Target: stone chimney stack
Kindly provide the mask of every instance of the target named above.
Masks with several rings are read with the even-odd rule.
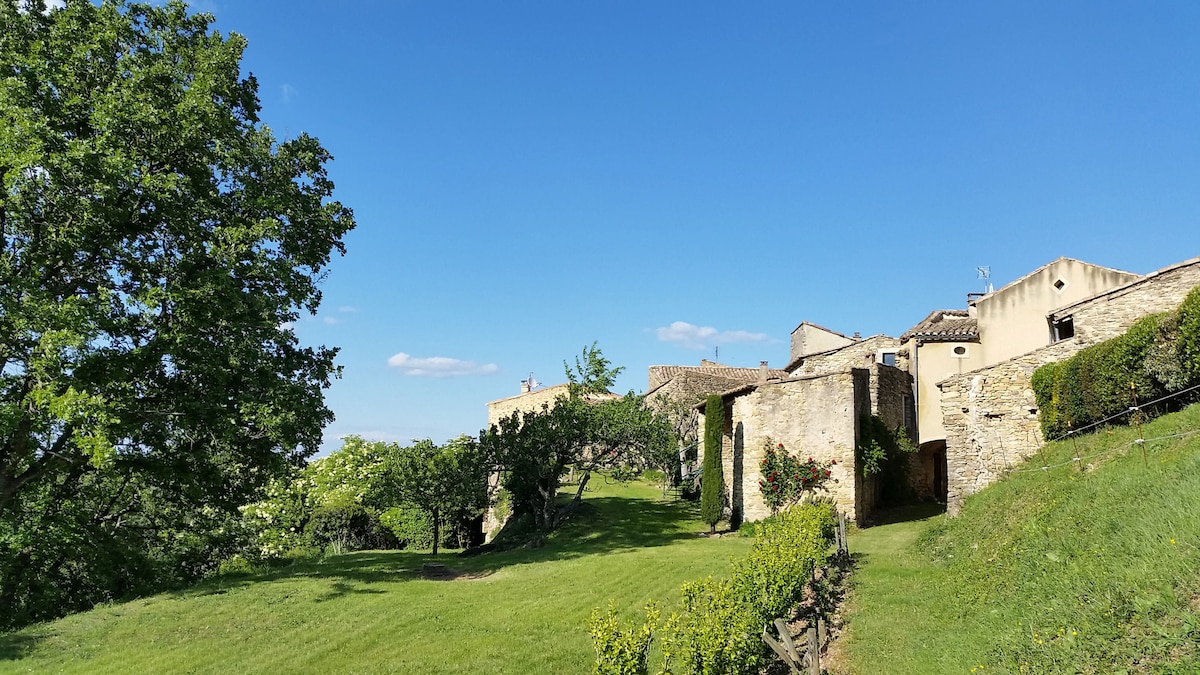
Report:
[[[530,381],[526,380],[521,380],[521,394],[525,394],[530,393],[531,389]]]
[[[861,339],[861,333],[857,331],[853,333],[853,337],[856,341]]]
[[[768,361],[760,361],[758,376],[758,383],[763,383],[767,382],[768,378]]]

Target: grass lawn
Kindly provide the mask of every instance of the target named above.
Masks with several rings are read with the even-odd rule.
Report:
[[[668,610],[677,605],[682,581],[728,571],[731,558],[744,556],[753,540],[741,537],[703,538],[696,534],[705,530],[692,503],[660,500],[659,488],[645,484],[607,485],[598,477],[596,489],[584,495],[584,510],[539,548],[467,557],[384,551],[362,552],[299,564],[264,574],[219,579],[182,591],[105,607],[0,636],[0,672],[128,673],[135,672],[244,673],[317,672],[374,673],[581,673],[590,671],[594,656],[584,622],[593,609],[613,599],[622,613],[633,619],[647,599],[656,599]],[[425,562],[440,562],[465,575],[453,581],[422,579],[420,569]]]
[[[1200,433],[1200,405],[1152,421],[1143,428],[1147,458],[1143,461],[1136,428],[1109,429],[1072,442],[1051,444],[1019,471],[968,499],[957,519],[918,511],[895,514],[895,522],[858,531],[850,539],[851,550],[858,554],[844,647],[852,673],[1200,673]],[[1070,460],[1076,456],[1090,458],[1081,466]],[[1067,464],[1042,471],[1039,467]]]

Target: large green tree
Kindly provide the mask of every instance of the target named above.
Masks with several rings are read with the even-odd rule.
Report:
[[[387,476],[396,492],[396,501],[419,509],[428,515],[433,528],[432,553],[437,554],[443,524],[450,520],[460,521],[478,515],[488,506],[487,483],[489,468],[477,442],[468,436],[460,436],[439,447],[430,440],[422,440],[409,447],[393,447],[389,453]]]
[[[334,370],[335,349],[302,347],[287,326],[303,311],[315,313],[321,298],[318,283],[354,220],[350,211],[334,200],[325,167],[331,157],[315,138],[302,134],[281,144],[260,121],[256,81],[239,70],[245,39],[210,31],[210,15],[189,15],[184,5],[73,2],[57,11],[30,11],[21,0],[0,0],[0,528],[0,603],[19,610],[42,590],[76,589],[70,607],[123,592],[121,585],[88,577],[88,570],[110,568],[123,577],[123,561],[163,552],[163,531],[204,528],[196,513],[231,512],[282,466],[314,452],[331,414],[322,399]]]

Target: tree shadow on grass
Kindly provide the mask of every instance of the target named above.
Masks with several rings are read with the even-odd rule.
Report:
[[[511,566],[617,553],[623,551],[671,545],[678,541],[700,538],[703,527],[696,518],[696,505],[682,501],[659,501],[633,497],[597,496],[585,498],[571,516],[538,547],[493,551],[465,557],[456,551],[441,552],[437,555],[410,551],[364,551],[319,559],[300,561],[255,574],[223,576],[171,594],[180,597],[222,594],[247,585],[305,577],[330,580],[330,589],[318,601],[327,601],[353,594],[387,592],[378,585],[422,580],[431,583],[471,583]],[[443,565],[451,572],[445,578],[428,578],[421,571],[426,563]]]
[[[924,520],[946,513],[946,504],[931,502],[920,502],[920,503],[898,506],[894,506],[878,510],[871,514],[867,521],[867,527]]]
[[[28,654],[43,637],[21,633],[0,634],[0,662],[17,660]]]

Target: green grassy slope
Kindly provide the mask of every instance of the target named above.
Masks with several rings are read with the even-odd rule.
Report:
[[[688,579],[727,572],[731,558],[744,555],[752,540],[745,538],[700,539],[695,534],[704,530],[691,503],[658,501],[659,489],[648,485],[606,486],[601,478],[598,490],[585,496],[585,510],[540,548],[462,558],[452,554],[433,556],[403,552],[363,552],[295,566],[269,574],[213,581],[183,592],[106,607],[0,637],[0,672],[173,672],[550,673],[589,672],[594,656],[584,622],[594,606],[606,606],[610,597],[631,617],[651,597],[670,608],[677,603],[679,584]],[[450,581],[426,580],[419,575],[424,562],[440,562],[471,577]]]
[[[852,549],[860,554],[845,646],[855,673],[967,673],[971,672],[1086,673],[1147,672],[1200,673],[1200,433],[1200,405],[1187,410],[1152,421],[1142,430],[1147,441],[1144,464],[1136,428],[1107,430],[1070,442],[1052,444],[1019,471],[968,500],[959,518],[931,517],[862,530],[851,539]]]

